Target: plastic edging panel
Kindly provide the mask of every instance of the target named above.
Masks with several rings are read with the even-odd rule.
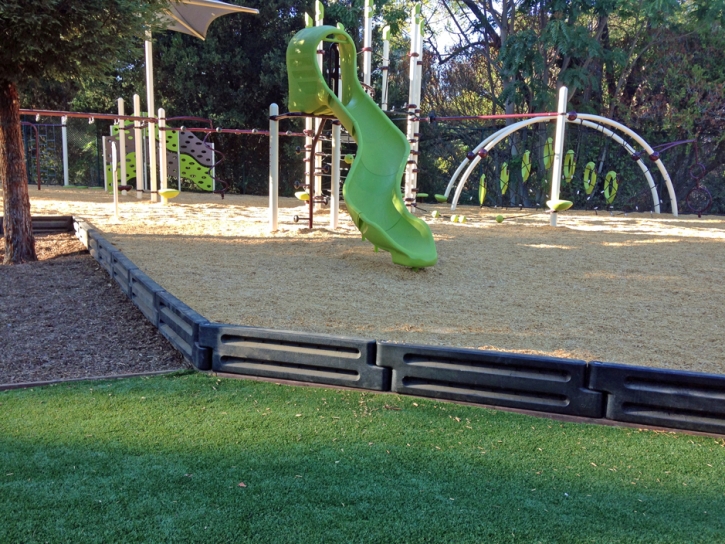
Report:
[[[359,339],[230,325],[211,324],[200,326],[200,344],[211,349],[213,354],[212,363],[213,370],[221,372],[377,390],[389,390],[389,370],[375,366],[375,351],[376,345],[374,340]]]
[[[590,366],[589,389],[607,392],[606,418],[618,421],[677,428],[689,430],[725,434],[725,376],[598,362],[592,362]]]
[[[74,228],[72,216],[32,216],[31,219],[32,230],[33,234],[50,234],[68,232],[73,232]],[[0,216],[0,235],[4,235],[3,226],[3,216]]]
[[[76,236],[81,243],[88,249],[89,245],[88,231],[91,230],[91,226],[87,222],[80,220],[75,220],[73,224]]]
[[[111,252],[116,251],[115,247],[109,242],[95,229],[90,229],[88,232],[88,237],[89,243],[88,248],[90,253],[111,276],[112,274]]]
[[[115,250],[110,253],[111,265],[111,276],[119,285],[122,291],[125,295],[130,296],[130,271],[138,268],[137,266],[121,252],[119,250]]]
[[[392,391],[406,394],[557,413],[594,418],[603,417],[603,398],[602,393],[586,390],[586,375],[587,365],[585,361],[477,350],[397,344],[380,342],[377,351],[377,365],[392,368]]]
[[[208,323],[208,320],[172,295],[165,291],[158,291],[156,295],[156,306],[158,318],[158,328],[162,335],[168,339],[177,350],[199,370],[211,370],[211,354],[209,349],[202,347],[198,344],[199,336],[199,325]]]
[[[138,269],[130,270],[129,277],[129,296],[131,300],[154,326],[158,328],[158,313],[156,303],[156,294],[164,290],[148,276]]]

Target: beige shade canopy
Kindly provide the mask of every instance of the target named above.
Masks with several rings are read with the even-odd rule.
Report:
[[[191,35],[204,40],[210,25],[215,19],[221,16],[234,13],[246,13],[259,14],[257,9],[244,7],[230,4],[216,0],[181,0],[171,2],[168,12],[163,17],[168,20],[167,29]]]

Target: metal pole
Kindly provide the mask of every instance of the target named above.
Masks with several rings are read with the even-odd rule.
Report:
[[[270,158],[269,171],[269,224],[270,232],[275,232],[278,228],[278,196],[279,174],[279,121],[275,118],[279,111],[278,105],[274,103],[270,105],[269,116],[270,114],[269,130],[270,134],[269,139]]]
[[[111,146],[112,156],[111,160],[112,172],[113,196],[114,204],[114,216],[117,221],[119,219],[118,212],[118,156],[116,143],[112,141]]]
[[[137,199],[141,199],[143,194],[144,185],[143,181],[145,169],[145,165],[143,159],[143,134],[140,121],[134,121],[134,141],[136,172],[136,195]],[[133,98],[134,110],[134,117],[141,117],[140,95],[134,94]]]
[[[418,48],[417,43],[420,34],[418,30],[418,19],[420,11],[420,4],[416,4],[411,11],[410,40],[409,94],[408,103],[407,107],[408,113],[407,138],[410,144],[415,143],[415,124],[414,120],[416,116],[415,110],[419,107],[415,99]],[[405,190],[406,205],[411,205],[410,199],[413,198],[413,162],[415,158],[412,152],[409,156],[409,161],[406,167]]]
[[[372,47],[372,26],[373,0],[365,0],[364,11],[364,28],[363,53],[363,81],[365,85],[369,87],[371,83],[371,69]]]
[[[156,147],[156,129],[154,121],[148,121],[149,147],[150,189],[152,202],[158,202],[157,164]],[[153,54],[151,38],[151,33],[147,32],[145,44],[145,54],[147,93],[147,101],[148,115],[152,116],[155,110],[154,97],[153,72]]]
[[[167,171],[168,163],[167,152],[166,131],[164,130],[166,127],[166,120],[165,111],[163,108],[159,108],[158,112],[159,140],[159,167],[160,187],[162,191],[167,189],[168,178]],[[164,206],[168,205],[168,198],[162,194],[161,202]]]
[[[314,160],[310,160],[310,168],[312,169],[314,182],[314,194],[318,195],[322,195],[322,141],[318,139],[314,149]],[[315,26],[322,26],[324,23],[324,6],[320,0],[315,1]],[[323,68],[323,49],[321,41],[317,48],[318,52],[317,59],[321,72]],[[321,119],[314,119],[314,129],[316,135],[319,131],[322,121]],[[316,211],[322,209],[322,203],[316,201],[313,206]]]
[[[103,151],[102,149],[103,163],[103,172],[104,190],[108,190],[109,183],[108,176],[107,167],[108,163],[107,150],[107,137],[102,135],[102,145]]]
[[[414,87],[415,97],[414,102],[416,106],[415,112],[415,120],[413,124],[413,142],[411,142],[411,160],[415,161],[411,170],[411,192],[414,199],[417,195],[417,181],[419,150],[419,139],[420,125],[419,118],[421,114],[421,97],[423,54],[423,19],[420,15],[416,20],[417,26],[416,54]]]
[[[562,86],[559,91],[558,112],[559,114],[557,118],[556,125],[554,147],[554,154],[552,166],[551,201],[554,203],[559,200],[559,196],[562,172],[564,142],[566,121],[566,107],[568,100],[568,87]],[[557,212],[552,210],[550,216],[550,226],[557,226]]]
[[[69,171],[68,148],[67,125],[67,117],[63,116],[61,119],[62,152],[64,182],[64,186],[69,186]]]
[[[390,35],[390,26],[385,26],[382,31],[383,41],[382,66],[381,67],[382,73],[381,96],[381,108],[384,112],[388,110],[388,85],[389,65],[390,43],[389,37]]]
[[[126,161],[125,120],[120,118],[118,128],[119,149],[120,163],[120,172],[121,184],[125,185],[127,180]],[[119,116],[125,116],[125,107],[123,98],[118,98],[117,103]]]

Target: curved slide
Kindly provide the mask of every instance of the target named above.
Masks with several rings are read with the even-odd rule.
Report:
[[[345,31],[329,26],[305,28],[293,37],[287,49],[287,64],[289,83],[289,110],[320,115],[334,115],[354,139],[358,146],[356,157],[346,178],[343,193],[348,211],[365,239],[369,240],[375,247],[390,252],[394,263],[413,268],[432,266],[437,262],[437,251],[429,226],[407,210],[401,194],[401,181],[410,150],[406,137],[385,115],[363,89],[357,78],[356,51],[351,37]],[[317,48],[321,41],[339,43],[343,98],[340,100],[327,85],[318,65]]]

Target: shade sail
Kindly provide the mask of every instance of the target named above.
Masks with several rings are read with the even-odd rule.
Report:
[[[215,0],[181,0],[177,2],[171,2],[169,10],[163,17],[168,21],[167,29],[191,35],[203,40],[205,39],[210,25],[217,17],[234,13],[246,13],[259,14],[257,9],[238,6]]]

